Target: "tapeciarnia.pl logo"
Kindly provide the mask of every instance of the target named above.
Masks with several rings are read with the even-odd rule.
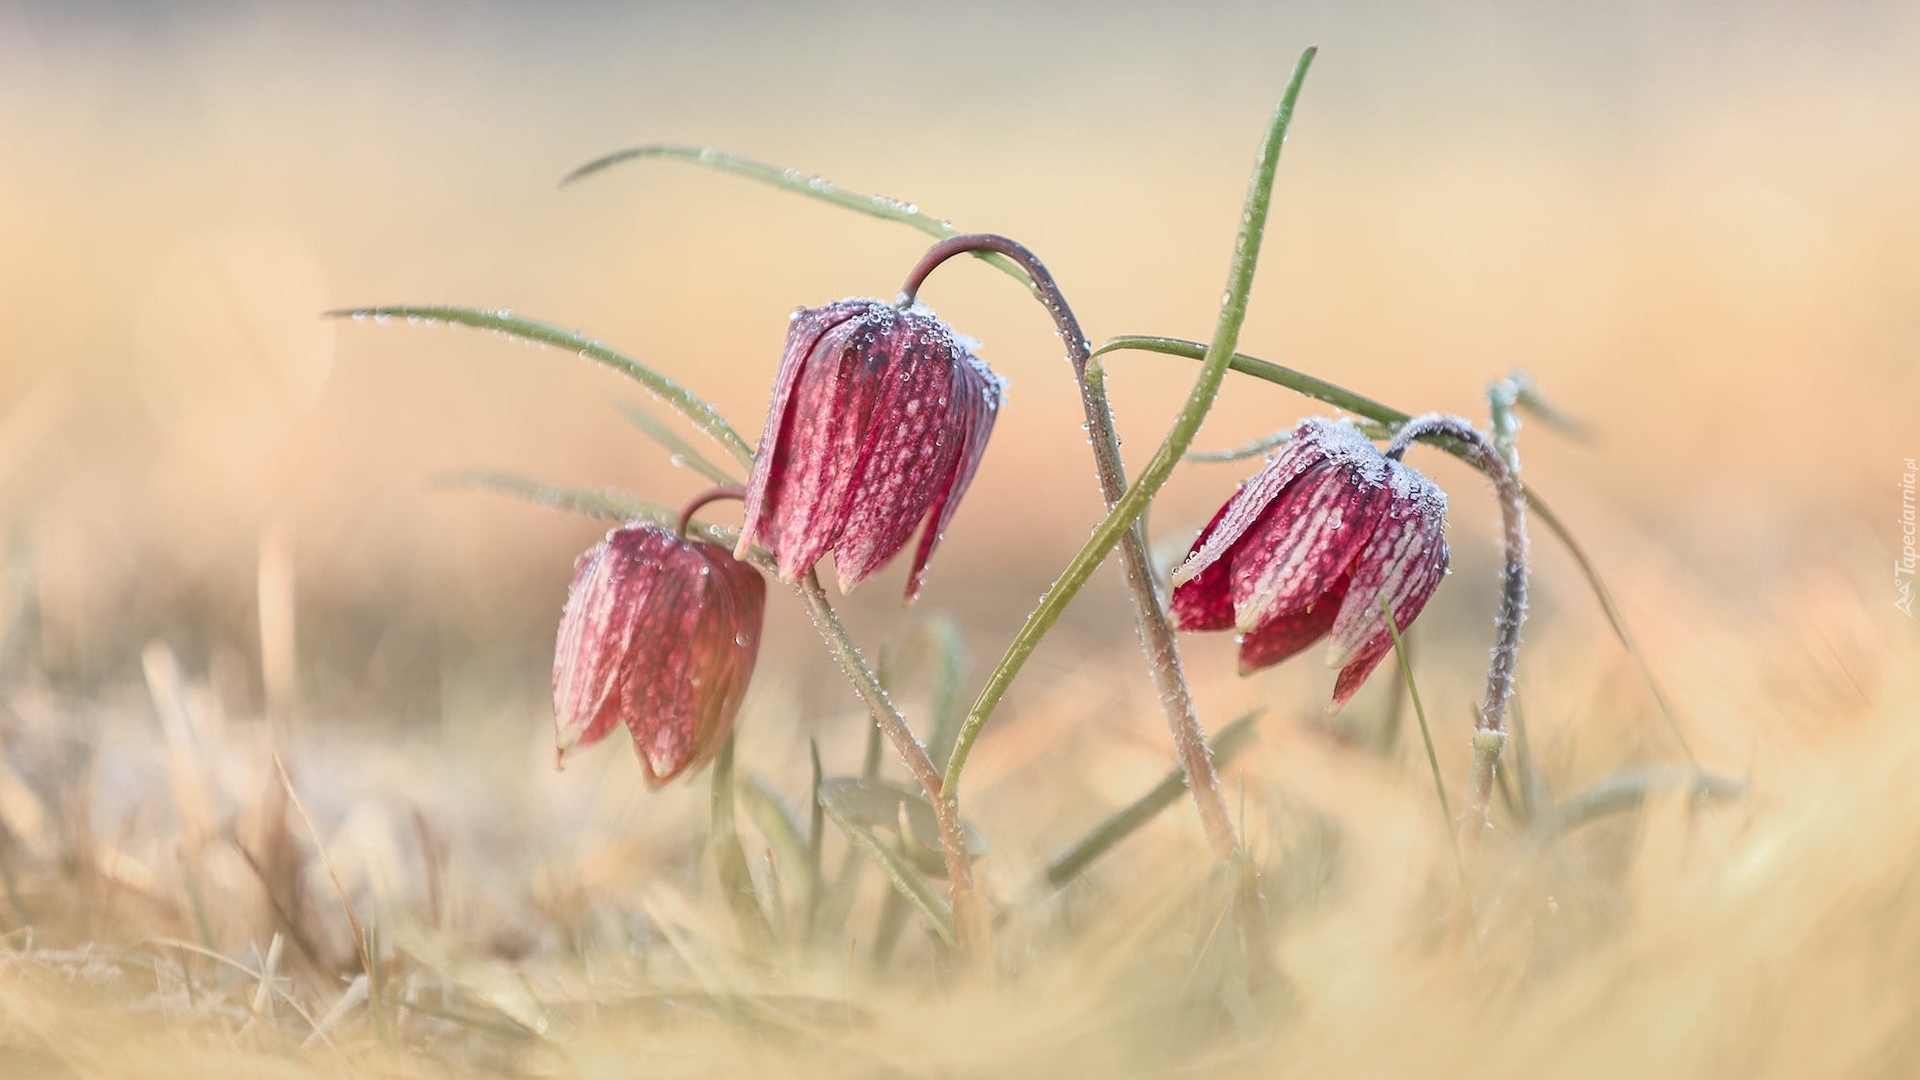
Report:
[[[1904,459],[1904,470],[1901,481],[1902,507],[1900,520],[1903,544],[1901,558],[1894,563],[1894,579],[1896,591],[1895,606],[1913,619],[1913,587],[1916,570],[1916,532],[1915,483],[1917,470],[1915,459]]]

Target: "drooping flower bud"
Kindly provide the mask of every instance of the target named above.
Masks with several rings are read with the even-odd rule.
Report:
[[[1417,471],[1385,455],[1350,425],[1311,417],[1296,428],[1288,444],[1221,509],[1197,539],[1186,561],[1174,572],[1171,611],[1179,628],[1190,630],[1238,630],[1242,674],[1279,663],[1327,635],[1332,639],[1328,666],[1340,669],[1331,708],[1344,706],[1392,646],[1382,602],[1384,596],[1398,630],[1407,627],[1421,611],[1446,572],[1449,554],[1444,538],[1446,495]]]
[[[657,786],[711,759],[732,727],[757,656],[765,605],[765,583],[758,572],[717,544],[682,538],[658,524],[633,524],[611,531],[602,543],[580,556],[558,631],[553,678],[557,753],[594,744],[623,722],[630,731],[650,786]]]
[[[847,300],[795,312],[746,495],[745,522],[736,552],[742,555],[756,539],[773,553],[782,580],[796,580],[832,550],[840,589],[847,593],[890,561],[924,523],[906,590],[907,600],[917,597],[925,569],[981,459],[1003,396],[1004,385],[943,322],[918,305],[903,311],[878,300]]]

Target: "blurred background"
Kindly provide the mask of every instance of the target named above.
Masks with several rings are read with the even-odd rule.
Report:
[[[1583,536],[1663,666],[1741,696],[1779,666],[1878,697],[1884,648],[1916,632],[1892,605],[1903,458],[1918,454],[1920,14],[1911,4],[1170,4],[10,3],[0,8],[0,669],[15,692],[87,700],[142,683],[141,650],[159,641],[236,716],[282,709],[300,725],[435,726],[479,702],[544,740],[552,633],[574,559],[604,527],[435,482],[445,472],[485,467],[676,501],[703,485],[617,414],[636,389],[571,357],[468,331],[321,321],[326,308],[400,301],[498,306],[591,333],[680,379],[757,433],[790,309],[848,295],[892,296],[923,236],[680,163],[635,163],[561,190],[558,177],[601,152],[646,141],[705,143],[914,203],[965,228],[1010,233],[1050,263],[1089,332],[1209,336],[1256,138],[1300,48],[1321,45],[1285,158],[1243,348],[1405,408],[1483,415],[1486,382],[1519,366],[1593,433],[1583,444],[1533,425],[1521,441],[1529,479]],[[921,609],[956,613],[980,652],[994,655],[1100,512],[1072,385],[1044,312],[997,273],[966,262],[940,272],[924,294],[1012,384],[992,448],[936,563]],[[1425,622],[1435,650],[1457,649],[1464,698],[1486,633],[1496,514],[1475,477],[1430,452],[1415,458],[1454,492],[1456,572]],[[1111,384],[1134,462],[1157,440],[1194,374],[1186,361],[1122,354]],[[1110,566],[1037,662],[1041,681],[1127,642],[1125,600]],[[765,666],[798,701],[851,704],[791,601],[776,595]],[[1191,661],[1210,703],[1324,698],[1331,677],[1316,664],[1237,682],[1227,641],[1194,640]],[[1232,445],[1326,409],[1235,376],[1200,445]],[[1252,464],[1185,468],[1154,513],[1155,540],[1177,548]],[[1535,626],[1574,619],[1573,642],[1612,649],[1572,566],[1542,534]],[[874,647],[907,633],[899,567],[846,605]],[[1763,646],[1735,666],[1688,650],[1707,608]]]
[[[1482,886],[1485,951],[1469,951],[1426,763],[1389,667],[1331,724],[1319,652],[1241,680],[1227,634],[1181,639],[1208,726],[1264,706],[1259,742],[1225,777],[1265,878],[1289,1000],[1277,1058],[1300,1075],[1639,1075],[1682,1060],[1744,1075],[1912,1074],[1920,944],[1910,870],[1920,831],[1920,624],[1895,607],[1904,478],[1920,453],[1920,7],[1910,3],[988,3],[0,2],[0,1029],[0,1073],[150,1074],[183,1053],[338,1039],[378,1054],[386,1033],[353,1003],[390,963],[409,1002],[485,1002],[516,1046],[553,1023],[607,1019],[607,1076],[670,1058],[701,993],[823,994],[833,1018],[866,1009],[889,1075],[943,1068],[954,1075],[1167,1074],[1225,1027],[1197,966],[1225,909],[1204,895],[1199,828],[1182,805],[1047,905],[1013,906],[1048,857],[1164,775],[1173,760],[1113,567],[1104,568],[1027,669],[972,758],[965,810],[994,844],[981,872],[1020,975],[988,1028],[957,1019],[917,930],[914,977],[859,983],[885,967],[883,885],[870,874],[853,918],[810,967],[741,963],[704,850],[705,784],[645,791],[620,737],[552,772],[550,658],[573,561],[606,527],[440,481],[480,468],[678,502],[706,484],[622,419],[637,388],[572,356],[462,329],[322,320],[329,308],[406,302],[500,307],[599,337],[712,399],[750,439],[759,431],[791,310],[851,295],[892,297],[925,236],[682,163],[633,163],[561,189],[575,165],[638,142],[710,144],[1022,240],[1050,264],[1090,334],[1211,335],[1256,142],[1300,49],[1321,46],[1291,131],[1242,348],[1405,409],[1484,416],[1487,382],[1521,367],[1588,435],[1524,429],[1525,479],[1577,533],[1612,589],[1646,667],[1620,646],[1567,552],[1539,525],[1518,700],[1555,800],[1691,754],[1746,796],[1710,811],[1679,795],[1559,838],[1505,809]],[[974,657],[962,701],[1101,513],[1074,386],[1045,312],[990,267],[956,261],[921,292],[1012,385],[987,457],[911,611],[898,565],[841,605],[922,731],[938,697],[912,644],[932,616],[955,618]],[[1409,457],[1451,493],[1453,573],[1408,637],[1446,783],[1461,788],[1493,616],[1497,514],[1482,479],[1424,448]],[[804,806],[809,735],[833,776],[858,769],[868,723],[790,596],[778,589],[739,740],[743,777]],[[1120,353],[1107,366],[1130,461],[1143,462],[1193,381],[1189,361]],[[1255,465],[1183,466],[1151,514],[1155,546],[1173,556]],[[1232,375],[1198,446],[1230,447],[1329,409]],[[720,1048],[681,1071],[755,1070],[725,1006],[708,1022]],[[226,1024],[214,1039],[128,1042],[123,1027],[148,1016]],[[292,990],[323,1023],[274,1018],[269,983],[284,934]],[[93,991],[126,1007],[95,1028],[35,998]],[[410,1005],[407,1053],[447,1035]],[[358,955],[342,899],[390,952]],[[748,830],[762,892],[779,884]],[[850,1074],[830,1039],[820,1075]]]

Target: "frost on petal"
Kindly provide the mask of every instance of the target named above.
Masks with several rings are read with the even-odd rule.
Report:
[[[1195,577],[1225,555],[1254,525],[1274,501],[1303,473],[1324,459],[1320,443],[1307,422],[1303,422],[1286,445],[1253,477],[1241,486],[1217,520],[1217,526],[1172,574],[1172,583],[1177,586]]]
[[[1343,575],[1358,557],[1388,499],[1387,486],[1368,481],[1342,464],[1318,464],[1300,477],[1267,511],[1232,554],[1231,592],[1237,629],[1250,633],[1272,619],[1293,615],[1321,602],[1332,582]]]
[[[590,746],[605,737],[619,721],[621,710],[621,682],[636,634],[638,612],[646,601],[650,577],[641,570],[645,562],[623,530],[615,530],[607,539],[580,557],[558,630],[552,683],[556,724],[556,746],[561,754],[576,746]]]
[[[955,468],[967,433],[959,423],[966,408],[956,385],[963,370],[951,335],[934,319],[904,315],[882,344],[890,359],[881,376],[883,387],[863,445],[852,465],[858,476],[844,526],[834,549],[836,570],[843,593],[852,590],[904,548]]]
[[[1339,667],[1375,635],[1386,635],[1385,615],[1380,606],[1383,597],[1395,614],[1397,627],[1409,626],[1444,573],[1448,556],[1444,536],[1446,498],[1429,482],[1415,473],[1411,474],[1421,487],[1408,489],[1418,497],[1398,497],[1353,567],[1354,585],[1331,632],[1330,666]]]
[[[1333,582],[1323,600],[1311,609],[1276,618],[1251,633],[1243,635],[1240,641],[1239,668],[1242,675],[1276,664],[1297,654],[1324,636],[1334,620],[1340,601],[1347,589],[1348,581],[1343,577]]]
[[[1341,667],[1330,710],[1338,710],[1356,693],[1367,677],[1392,648],[1392,637],[1382,612],[1373,624],[1375,630],[1350,649],[1343,651],[1337,642],[1329,665]],[[1418,557],[1402,588],[1402,597],[1397,604],[1389,596],[1389,604],[1393,607],[1395,628],[1403,633],[1419,615],[1445,574],[1448,555],[1444,541],[1437,541],[1433,547]],[[1356,602],[1359,594],[1355,592],[1349,596],[1349,602]]]
[[[781,480],[777,490],[769,488],[760,514],[764,543],[774,552],[781,578],[793,581],[815,565],[838,538],[854,488],[856,460],[880,394],[887,358],[878,341],[895,317],[890,306],[876,303],[863,314],[835,325],[816,342],[800,376],[770,469]]]
[[[625,716],[649,784],[660,785],[709,761],[731,728],[757,653],[765,596],[764,583],[757,573],[718,546],[698,541],[675,541],[674,549],[663,556],[661,581],[673,587],[657,594],[643,618],[643,637],[623,690]]]
[[[860,302],[840,301],[821,308],[796,311],[791,322],[772,394],[766,421],[746,488],[743,525],[735,551],[736,557],[744,558],[752,543],[758,538],[766,505],[779,499],[792,453],[778,453],[782,436],[792,423],[794,393],[814,347],[827,332],[865,310]]]
[[[937,478],[922,534],[916,549],[905,594],[909,603],[918,597],[928,562],[939,544],[981,462],[1003,400],[1004,383],[971,354],[962,353],[963,363],[956,368],[949,426],[960,438],[948,473]]]
[[[560,751],[599,740],[621,721],[629,728],[649,784],[661,784],[708,760],[731,726],[757,653],[766,589],[758,573],[716,544],[681,539],[659,525],[643,524],[619,528],[580,561],[576,583],[563,619],[555,666],[557,734]]]
[[[1214,631],[1231,629],[1234,624],[1229,584],[1231,567],[1230,561],[1220,560],[1205,566],[1197,575],[1174,587],[1169,602],[1169,609],[1177,628],[1186,631]],[[1193,551],[1199,550],[1226,515],[1228,507],[1224,505],[1195,539]]]

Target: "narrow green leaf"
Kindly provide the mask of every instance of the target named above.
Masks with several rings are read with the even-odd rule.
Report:
[[[800,882],[807,893],[802,897],[803,907],[812,904],[811,892],[813,876],[810,869],[809,846],[794,815],[777,793],[760,776],[748,775],[740,788],[739,798],[748,815],[765,839],[785,877]],[[775,917],[779,918],[779,909],[775,908]]]
[[[1454,819],[1430,729],[1412,672],[1410,660],[1384,590],[1379,595],[1379,603],[1384,614],[1402,677],[1415,710],[1442,815],[1442,828],[1448,839],[1462,890],[1468,904],[1469,916],[1476,923],[1475,934],[1478,938],[1477,917],[1473,912],[1473,898],[1464,860],[1458,842]]]
[[[1599,781],[1585,791],[1561,803],[1537,821],[1528,836],[1537,844],[1543,845],[1559,835],[1605,816],[1639,807],[1650,796],[1674,790],[1686,790],[1699,801],[1727,801],[1743,796],[1748,788],[1745,782],[1693,768],[1671,767],[1649,767],[1625,770]]]
[[[826,814],[847,836],[854,847],[879,866],[900,893],[919,910],[942,940],[950,947],[957,944],[951,908],[928,881],[870,832],[847,819],[830,804],[825,804]]]
[[[450,306],[429,305],[423,306],[382,306],[326,312],[329,317],[384,320],[398,317],[413,322],[440,323],[484,329],[572,352],[637,381],[721,445],[742,464],[751,467],[754,451],[712,406],[675,381],[628,356],[579,333],[513,314],[509,311]]]
[[[776,188],[868,216],[902,224],[940,240],[962,232],[946,221],[920,211],[917,205],[881,196],[863,194],[845,189],[824,178],[708,147],[667,144],[648,144],[613,152],[577,168],[561,180],[563,186],[626,162],[647,159],[682,161],[750,179]],[[1005,256],[985,252],[973,254],[1031,289],[1033,284],[1026,273]]]
[[[809,796],[808,863],[808,901],[805,912],[805,937],[812,942],[818,926],[818,917],[824,888],[823,851],[824,811],[819,798],[819,789],[824,776],[817,737],[809,737],[811,780]]]
[[[1396,427],[1412,417],[1408,414],[1322,379],[1262,359],[1235,352],[1228,365],[1231,370],[1272,383],[1362,417]],[[1092,351],[1095,357],[1118,351],[1141,351],[1201,360],[1207,356],[1208,345],[1183,339],[1146,335],[1121,335],[1108,338]]]
[[[1106,853],[1182,798],[1186,790],[1185,772],[1177,766],[1148,792],[1107,818],[1084,837],[1052,861],[1028,890],[1029,903],[1069,883]],[[1256,722],[1264,710],[1254,710],[1223,727],[1209,743],[1216,767],[1225,768],[1248,746],[1257,732]]]
[[[469,471],[436,477],[436,486],[481,488],[513,496],[540,506],[613,522],[623,523],[635,520],[649,520],[670,525],[675,517],[669,509],[617,490],[574,488],[550,484],[509,473],[489,471]]]
[[[632,425],[664,447],[676,462],[685,464],[718,485],[743,486],[743,482],[707,459],[676,433],[636,403],[622,401],[615,404]]]
[[[1610,592],[1592,561],[1569,529],[1529,487],[1525,491],[1529,511],[1559,539],[1586,579],[1616,637],[1633,660],[1676,741],[1689,762],[1697,767],[1698,762],[1679,722],[1678,715],[1644,655],[1630,635]]]
[[[668,507],[613,489],[587,489],[554,485],[505,472],[475,471],[441,476],[437,482],[443,486],[469,486],[502,493],[545,507],[619,523],[643,520],[671,528],[677,524],[679,513]],[[688,535],[732,550],[738,538],[737,530],[696,520],[689,522]],[[771,555],[757,545],[749,551],[747,561],[764,573],[774,573]]]
[[[909,835],[904,837],[924,852],[937,855],[943,851],[936,817],[931,806],[920,792],[884,780],[862,777],[836,777],[824,780],[821,785],[821,801],[828,811],[836,811],[849,820],[864,827],[898,832],[903,806]],[[985,838],[969,824],[962,822],[962,829],[968,853],[977,858],[986,855],[989,849]]]
[[[752,948],[763,949],[774,940],[774,929],[759,901],[735,824],[733,770],[734,736],[730,733],[722,745],[712,767],[710,809],[710,847],[724,896],[744,941]]]
[[[1267,128],[1249,185],[1214,337],[1206,349],[1201,372],[1166,437],[1136,479],[1049,588],[988,677],[963,725],[945,773],[948,799],[958,798],[958,782],[977,735],[1034,649],[1119,540],[1135,524],[1188,449],[1217,396],[1244,321],[1265,230],[1277,166],[1297,101],[1317,50],[1311,46],[1301,54]],[[1093,385],[1104,377],[1097,365],[1088,365],[1087,382]]]

